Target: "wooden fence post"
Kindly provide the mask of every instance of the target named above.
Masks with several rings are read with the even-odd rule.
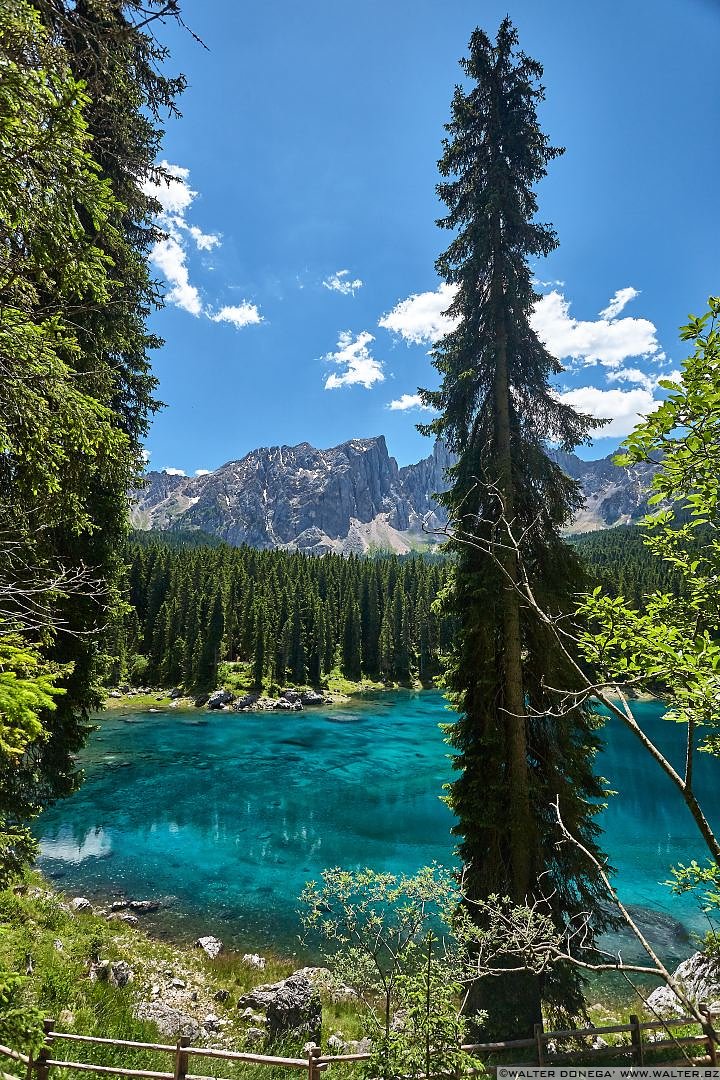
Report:
[[[629,1022],[632,1026],[631,1035],[631,1042],[633,1049],[633,1059],[637,1065],[644,1065],[644,1048],[639,1018],[637,1015],[632,1014],[629,1018]]]
[[[700,1006],[700,1011],[705,1017],[705,1022],[703,1025],[703,1030],[706,1038],[708,1054],[712,1066],[716,1067],[718,1063],[717,1054],[717,1044],[718,1036],[713,1026],[713,1013],[708,1005]]]
[[[174,1080],[184,1080],[188,1071],[188,1065],[189,1055],[184,1052],[184,1048],[190,1045],[191,1041],[190,1037],[186,1036],[180,1036],[177,1041],[175,1058],[174,1073]]]
[[[50,1055],[52,1039],[50,1033],[55,1025],[53,1019],[45,1019],[43,1024],[44,1034],[44,1042],[32,1067],[34,1068],[36,1080],[48,1080],[49,1072],[49,1067],[46,1063]]]
[[[541,1066],[545,1064],[545,1050],[543,1038],[544,1034],[544,1029],[543,1022],[542,1021],[534,1024],[534,1035],[536,1047],[536,1057],[538,1066]]]
[[[320,1071],[317,1064],[317,1060],[321,1055],[321,1047],[319,1046],[313,1045],[308,1048],[308,1080],[320,1080]]]

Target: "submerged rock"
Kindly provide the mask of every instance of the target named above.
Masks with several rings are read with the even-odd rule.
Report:
[[[126,906],[132,911],[138,913],[146,913],[159,911],[162,905],[161,905],[160,901],[152,900],[129,900]]]

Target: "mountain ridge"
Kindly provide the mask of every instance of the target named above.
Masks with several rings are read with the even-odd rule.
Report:
[[[401,467],[389,453],[384,435],[351,440],[321,451],[308,443],[258,448],[202,476],[188,477],[162,471],[148,471],[146,486],[131,493],[131,522],[136,529],[174,530],[200,530],[237,546],[245,544],[259,548],[297,549],[317,555],[327,552],[364,554],[378,549],[406,553],[431,546],[441,540],[447,514],[432,496],[446,487],[445,471],[453,459],[443,444],[436,442],[430,455],[416,463]],[[586,532],[632,522],[645,513],[653,466],[618,467],[608,458],[585,462],[576,455],[554,452],[554,457],[567,473],[581,483],[586,502],[568,531]]]

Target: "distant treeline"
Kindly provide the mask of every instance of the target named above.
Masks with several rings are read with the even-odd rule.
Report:
[[[109,684],[128,682],[164,686],[206,687],[216,684],[218,664],[225,661],[244,663],[254,687],[291,683],[319,685],[331,671],[355,681],[363,677],[405,684],[416,678],[427,684],[439,674],[455,627],[434,602],[449,578],[449,564],[437,556],[316,557],[295,553],[230,547],[202,533],[137,533],[128,548],[127,611],[108,626],[105,637]],[[642,543],[642,531],[631,525],[572,538],[588,567],[589,586],[598,583],[611,595],[622,594],[642,609],[644,596],[656,590],[676,592],[676,581],[669,567],[653,558]]]
[[[590,575],[594,582],[601,585],[607,594],[614,597],[623,596],[640,611],[644,608],[644,597],[658,591],[680,596],[681,578],[670,565],[653,556],[643,542],[644,531],[636,526],[630,525],[574,536],[571,541],[586,564]]]

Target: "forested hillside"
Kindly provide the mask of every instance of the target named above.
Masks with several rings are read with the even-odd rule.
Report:
[[[601,585],[605,593],[614,597],[623,596],[634,606],[640,610],[644,609],[646,597],[657,591],[681,595],[682,579],[668,563],[653,557],[643,540],[645,532],[637,526],[620,526],[615,528],[572,537],[571,541],[585,562],[590,576],[595,583]]]
[[[244,665],[249,684],[258,687],[288,682],[318,684],[333,671],[353,681],[363,677],[406,683],[416,678],[426,685],[437,676],[453,632],[452,618],[436,602],[448,575],[448,562],[441,557],[361,557],[323,556],[230,547],[200,532],[136,533],[128,551],[127,610],[107,627],[108,681],[113,686],[125,681],[163,686],[208,687],[216,683],[218,664],[228,662]],[[609,595],[623,595],[641,609],[644,597],[656,590],[674,591],[675,578],[668,566],[651,557],[637,527],[622,527],[577,537],[573,541],[587,565],[588,585],[600,584]]]

